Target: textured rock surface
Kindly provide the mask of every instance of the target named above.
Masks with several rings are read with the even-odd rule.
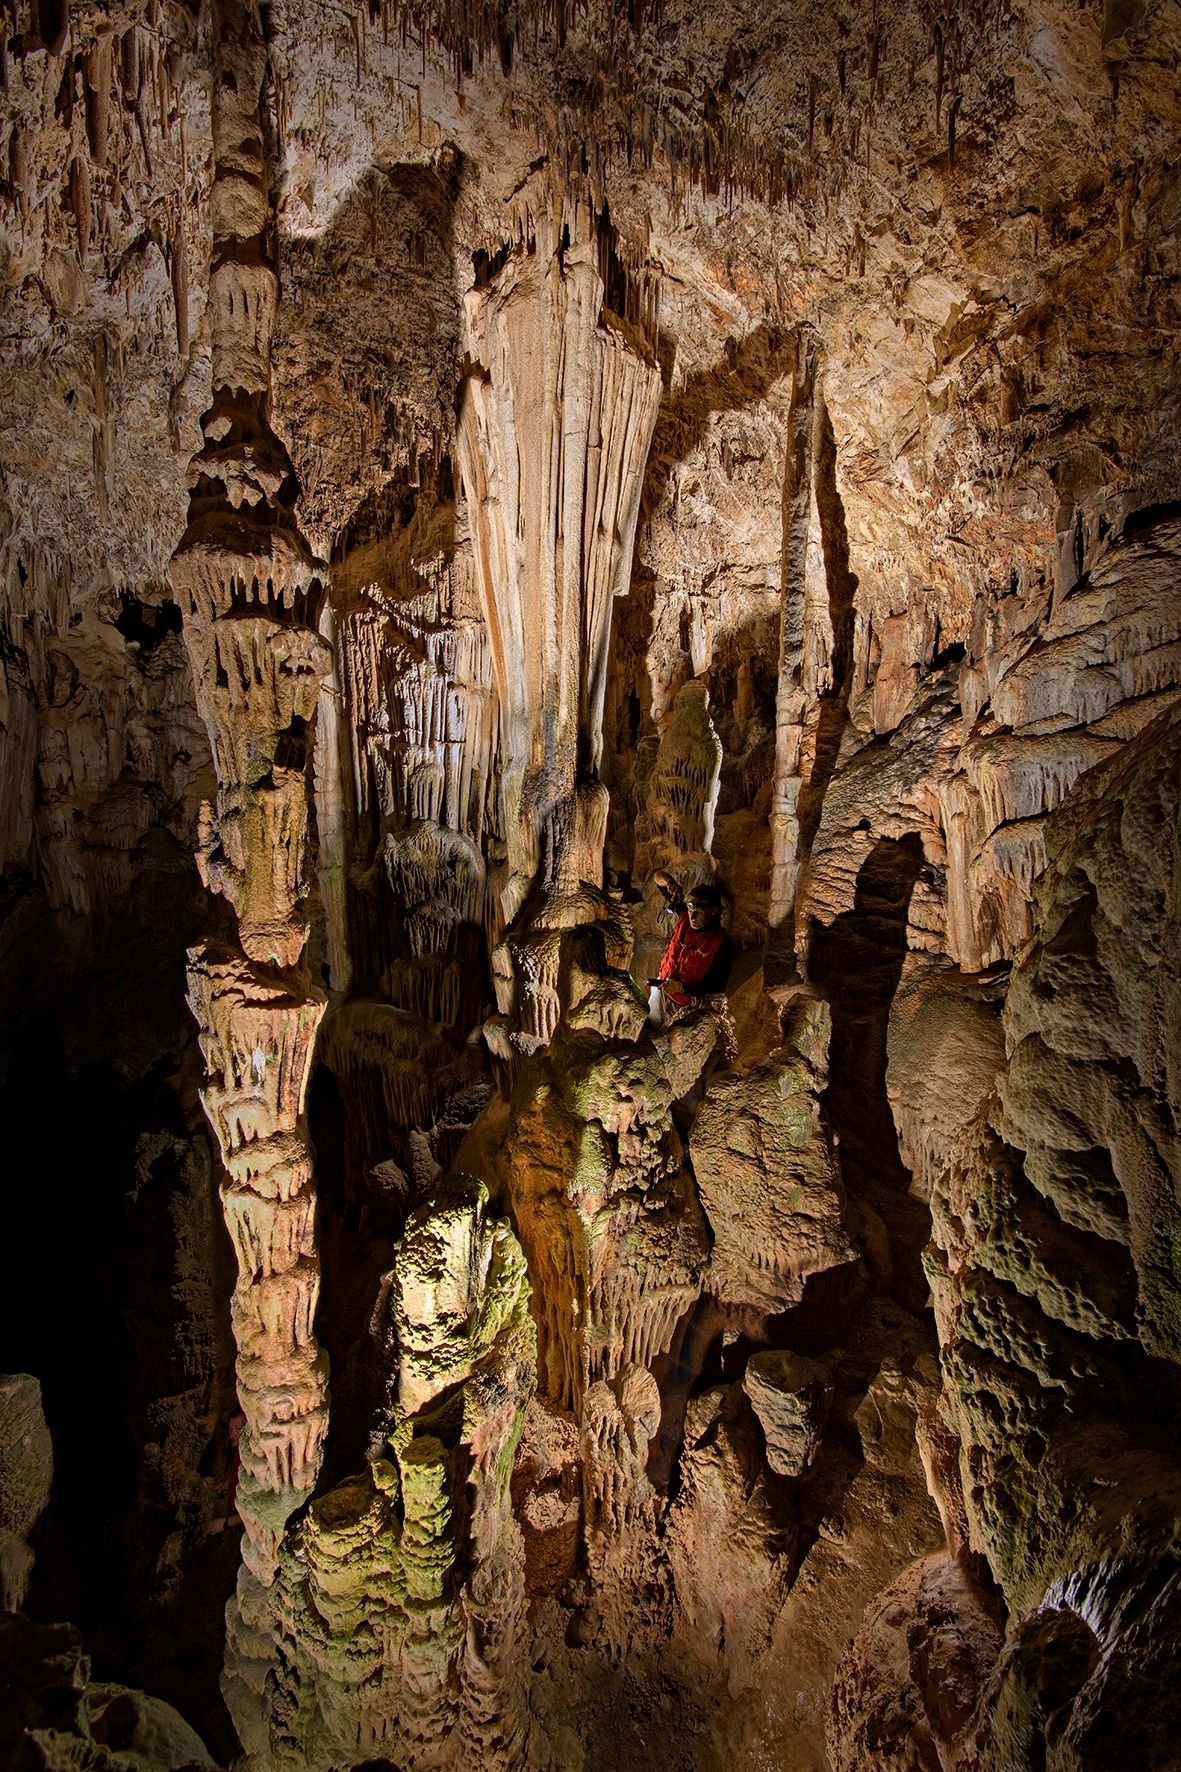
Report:
[[[93,1768],[93,1772],[194,1772],[215,1766],[199,1737],[176,1711],[158,1699],[124,1687],[92,1681],[89,1658],[83,1653],[79,1633],[68,1624],[40,1625],[22,1616],[0,1616],[0,1752],[6,1765],[40,1767],[59,1772]]]
[[[806,1474],[818,1451],[830,1401],[830,1388],[825,1370],[812,1362],[781,1349],[752,1355],[743,1377],[743,1386],[765,1434],[767,1464],[779,1476],[798,1477]]]
[[[958,1145],[958,1140],[993,1089],[1004,1054],[997,992],[939,961],[923,957],[908,958],[890,1009],[886,1086],[898,1134],[900,1155],[913,1176],[915,1187],[928,1196]]]
[[[871,1763],[897,1771],[956,1766],[966,1746],[969,1726],[1003,1642],[998,1605],[991,1595],[981,1594],[962,1565],[938,1553],[910,1567],[878,1598],[844,1662],[835,1685],[829,1729],[829,1748],[834,1767],[851,1770]]]
[[[1091,1765],[1118,1739],[1131,1739],[1148,1762],[1161,1755],[1173,1720],[1167,1693],[1127,1726],[1117,1716],[1130,1664],[1149,1673],[1170,1660],[1161,1631],[1170,1605],[1171,1582],[1158,1586],[1178,1526],[1179,1470],[1172,1436],[1134,1409],[1133,1396],[1157,1391],[1161,1360],[1175,1357],[1174,1279],[1177,1076],[1177,967],[1178,719],[1166,712],[1066,805],[1049,828],[1051,864],[1040,885],[1041,927],[1015,970],[1004,1019],[1009,1056],[996,1106],[977,1124],[937,1195],[932,1272],[950,1411],[961,1442],[960,1464],[971,1544],[985,1554],[1010,1610],[1010,1639],[979,1718],[974,1747],[983,1765],[1021,1764],[1047,1735],[1063,1765]]]
[[[842,1187],[821,1122],[812,1072],[802,1060],[769,1060],[750,1074],[724,1076],[710,1084],[691,1138],[694,1169],[714,1240],[707,1285],[723,1301],[776,1313],[801,1300],[806,1277],[857,1261],[844,1224]]]
[[[32,1375],[22,1374],[0,1377],[0,1611],[19,1611],[26,1596],[34,1555],[26,1540],[48,1503],[53,1473],[53,1447],[42,1408],[40,1386]]]
[[[660,1046],[649,1038],[633,1045],[586,1035],[558,1042],[524,1068],[511,1100],[500,1174],[534,1277],[542,1394],[561,1407],[578,1406],[592,1381],[614,1379],[626,1365],[646,1366],[669,1348],[678,1322],[698,1297],[708,1250],[705,1224],[672,1117],[673,1086]]]
[[[524,1260],[507,1223],[488,1216],[486,1189],[470,1177],[452,1177],[440,1183],[408,1223],[389,1297],[400,1360],[397,1402],[385,1455],[314,1502],[281,1551],[277,1576],[269,1589],[244,1569],[239,1586],[227,1668],[228,1695],[239,1732],[253,1764],[330,1767],[348,1756],[409,1758],[422,1763],[457,1753],[497,1767],[521,1764],[529,1726],[521,1695],[522,1554],[508,1498],[513,1459],[535,1380],[535,1345]]]

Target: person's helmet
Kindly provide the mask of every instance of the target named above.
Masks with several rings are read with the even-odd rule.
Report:
[[[686,896],[686,905],[695,907],[717,909],[721,907],[721,896],[717,887],[711,883],[707,882],[692,887]]]

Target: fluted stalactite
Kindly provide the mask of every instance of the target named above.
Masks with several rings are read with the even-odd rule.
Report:
[[[599,877],[607,795],[598,779],[612,599],[627,590],[643,475],[661,392],[660,371],[633,327],[607,312],[594,242],[565,243],[555,223],[548,253],[540,233],[533,249],[517,248],[494,277],[469,292],[465,314],[474,369],[465,383],[458,437],[458,450],[501,702],[505,817],[510,869],[506,914],[516,913],[539,874],[544,888],[565,893]]]
[[[246,1419],[237,1503],[246,1527],[244,1559],[252,1576],[269,1583],[285,1522],[314,1486],[327,1417],[326,1363],[312,1330],[319,1286],[311,1158],[303,1102],[312,1048],[326,998],[300,967],[307,936],[309,763],[321,686],[331,651],[317,631],[323,589],[319,569],[293,522],[296,476],[270,424],[270,344],[278,292],[271,242],[263,26],[257,5],[224,0],[216,14],[212,115],[214,166],[209,323],[213,362],[212,405],[202,420],[203,444],[192,462],[189,524],[171,566],[199,710],[208,732],[217,776],[217,804],[204,807],[198,861],[205,884],[233,907],[237,937],[217,937],[190,951],[188,985],[206,1067],[202,1099],[226,1168],[222,1205],[239,1264],[233,1306],[239,1396]]]

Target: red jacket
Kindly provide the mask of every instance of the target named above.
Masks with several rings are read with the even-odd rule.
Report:
[[[724,929],[717,923],[697,932],[692,929],[687,912],[682,910],[658,971],[661,979],[676,977],[687,987],[687,993],[665,992],[670,1001],[680,1006],[686,1005],[695,997],[722,991],[727,981],[732,959],[732,942]]]

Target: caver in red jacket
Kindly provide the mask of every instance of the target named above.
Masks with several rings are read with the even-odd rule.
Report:
[[[658,971],[660,979],[677,978],[685,988],[684,993],[666,990],[664,994],[671,1003],[682,1008],[696,998],[723,991],[728,980],[733,958],[733,942],[717,921],[703,929],[693,930],[687,911],[682,909]]]

